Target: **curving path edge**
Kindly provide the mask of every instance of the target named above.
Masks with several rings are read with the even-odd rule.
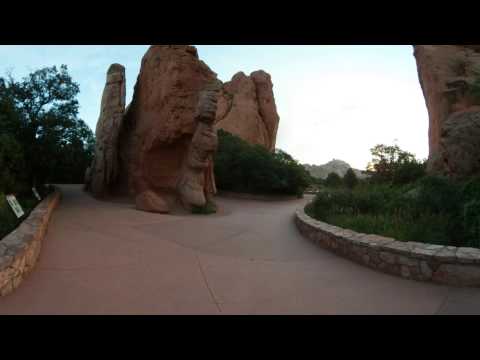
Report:
[[[53,214],[36,267],[15,292],[0,299],[0,314],[461,314],[480,313],[480,289],[462,289],[408,280],[371,270],[320,248],[303,238],[294,225],[294,211],[308,202],[310,197],[299,200],[273,202],[217,198],[222,213],[210,216],[193,215],[175,216],[153,214],[136,211],[130,203],[97,201],[81,190],[81,186],[62,185],[63,201]]]

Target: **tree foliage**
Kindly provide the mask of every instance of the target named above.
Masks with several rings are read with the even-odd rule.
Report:
[[[76,98],[79,92],[79,86],[72,79],[67,70],[67,66],[63,65],[58,69],[54,66],[41,69],[33,72],[18,82],[11,75],[6,78],[0,78],[0,135],[5,139],[2,143],[0,151],[3,163],[8,164],[8,170],[2,167],[0,191],[5,191],[4,187],[11,189],[12,182],[18,184],[22,183],[26,186],[39,185],[48,182],[83,182],[83,175],[93,156],[94,137],[92,131],[78,116],[78,102]]]
[[[219,143],[215,159],[215,175],[217,187],[222,190],[244,193],[261,194],[277,194],[301,196],[309,184],[310,176],[303,166],[282,150],[276,150],[273,154],[260,145],[252,145],[238,137],[219,128],[218,133]]]
[[[343,182],[346,187],[350,189],[353,189],[358,183],[358,179],[353,169],[349,168],[345,174],[343,178]]]
[[[397,185],[405,184],[413,182],[425,175],[426,162],[417,160],[413,154],[403,150],[397,145],[389,146],[380,144],[371,149],[372,160],[367,167],[367,172],[370,176],[370,181],[376,183],[391,183]]]
[[[342,185],[342,178],[335,172],[330,172],[325,180],[325,185],[328,187],[338,187]]]

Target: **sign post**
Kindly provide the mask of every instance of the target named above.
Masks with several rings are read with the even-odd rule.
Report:
[[[37,200],[41,201],[41,198],[36,188],[34,187],[33,186],[32,190],[34,194],[37,199]]]
[[[18,201],[14,195],[6,195],[6,197],[7,201],[17,217],[18,218],[22,217],[24,214],[24,212],[21,206],[18,202]]]

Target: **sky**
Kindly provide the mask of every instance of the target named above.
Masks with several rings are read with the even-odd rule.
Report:
[[[307,46],[197,45],[199,56],[215,72],[222,81],[229,81],[235,73],[242,71],[247,74],[260,69],[271,74],[274,94],[280,120],[276,147],[287,152],[302,163],[321,165],[333,159],[340,159],[359,169],[364,169],[371,158],[370,149],[377,144],[397,144],[403,149],[411,152],[421,159],[428,158],[428,114],[418,78],[412,45],[373,46],[363,45],[311,45]],[[101,97],[105,83],[106,71],[111,63],[120,63],[126,67],[127,105],[130,101],[142,58],[149,46],[143,45],[45,46],[41,45],[23,46],[0,46],[0,76],[4,76],[9,70],[17,80],[42,67],[66,64],[72,77],[80,86],[80,116],[94,131],[99,114]]]

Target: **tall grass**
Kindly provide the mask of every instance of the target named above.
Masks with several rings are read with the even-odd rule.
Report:
[[[414,241],[446,245],[480,247],[480,180],[475,179],[462,183],[457,183],[443,178],[433,177],[426,177],[414,183],[402,186],[363,184],[354,190],[338,189],[319,192],[313,202],[306,207],[306,212],[311,216],[322,221],[363,233],[377,234],[390,237],[403,241]]]

